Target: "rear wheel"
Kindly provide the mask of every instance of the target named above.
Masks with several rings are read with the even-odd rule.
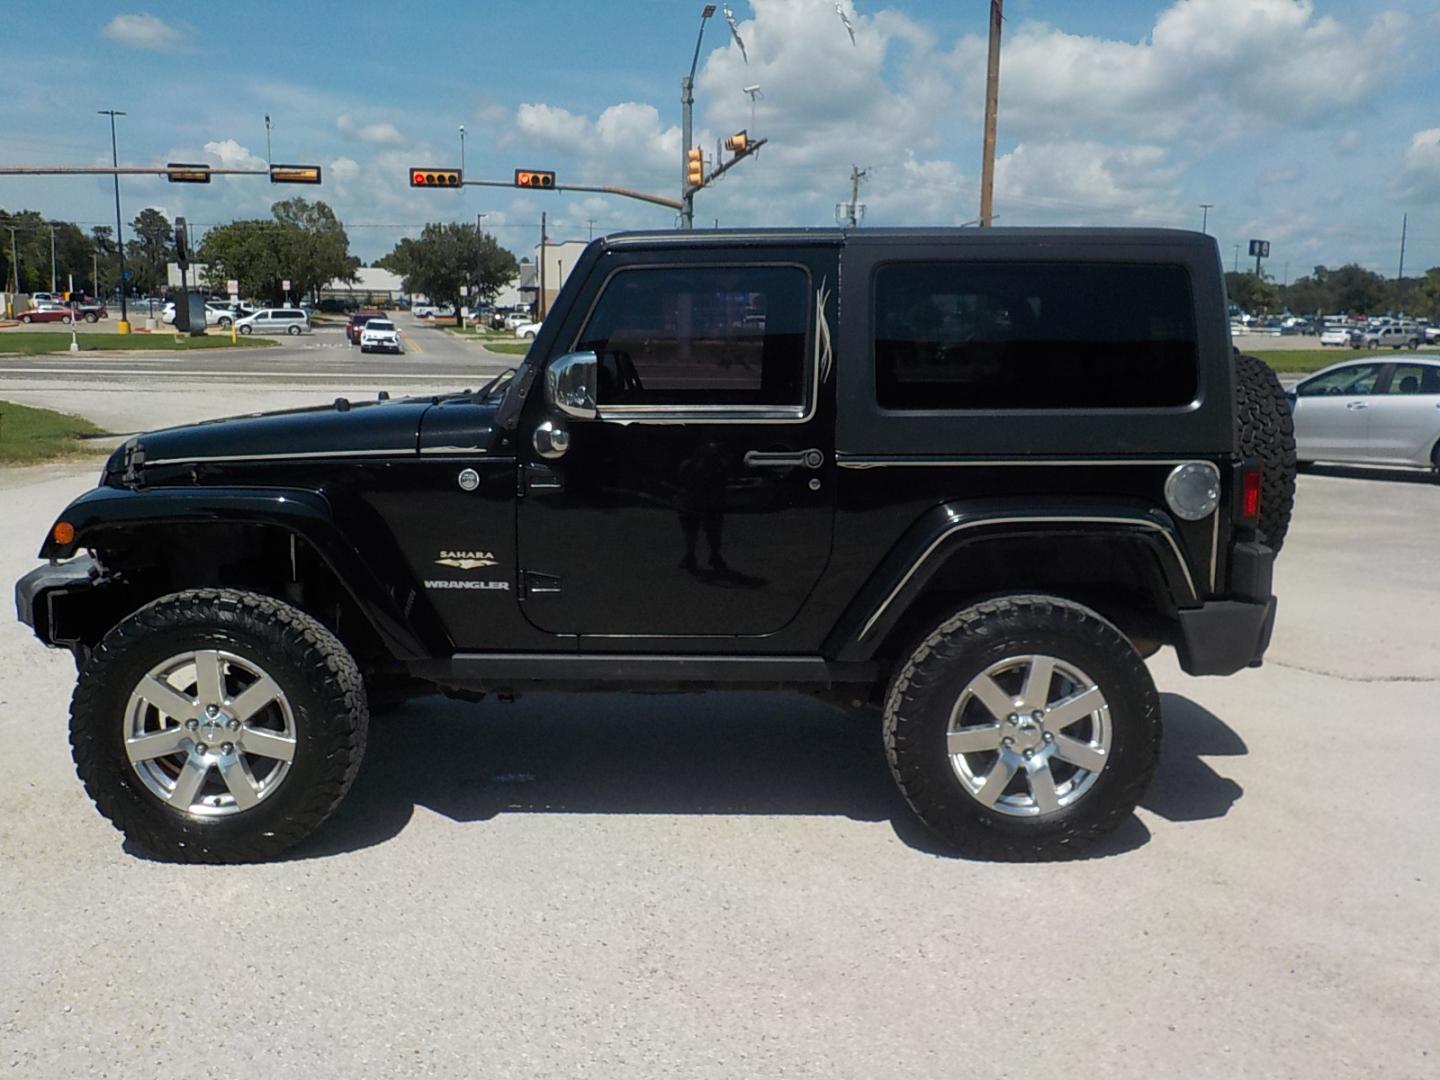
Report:
[[[1267,544],[1277,552],[1282,548],[1292,514],[1297,466],[1293,416],[1283,387],[1272,369],[1258,358],[1238,354],[1235,359],[1236,441],[1242,456],[1260,461],[1263,469],[1259,528]]]
[[[29,324],[33,321],[31,316],[27,313],[28,314],[22,314],[19,318],[22,323]]]
[[[301,331],[299,326],[295,325],[292,325],[286,329],[291,336],[298,336]]]
[[[1140,656],[1119,630],[1088,608],[1050,596],[1012,596],[963,609],[934,629],[914,650],[893,681],[885,703],[884,734],[889,765],[902,792],[921,820],[958,852],[984,858],[1024,860],[1065,856],[1113,829],[1132,812],[1155,770],[1160,736],[1160,700]]]
[[[243,325],[238,328],[240,333],[244,335],[249,335],[253,332],[253,328],[248,325]]]
[[[330,631],[304,613],[268,597],[228,590],[199,590],[163,597],[123,621],[101,641],[80,674],[71,709],[71,741],[77,771],[100,811],[135,845],[158,857],[187,862],[240,862],[269,858],[310,834],[330,815],[350,786],[363,756],[368,718],[364,688],[354,660]]]
[[[97,313],[91,312],[85,315],[85,320],[89,323],[93,324],[97,322],[99,317]]]

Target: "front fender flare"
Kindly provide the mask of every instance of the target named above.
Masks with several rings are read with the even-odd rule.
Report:
[[[863,661],[871,659],[887,635],[931,579],[959,549],[978,542],[1046,532],[1133,537],[1152,551],[1171,595],[1183,606],[1198,604],[1201,599],[1175,526],[1168,516],[1150,507],[1126,503],[1072,502],[1038,510],[1032,501],[1024,504],[997,501],[980,504],[948,503],[935,507],[918,519],[894,546],[844,613],[824,645],[823,654],[841,661]]]
[[[360,520],[347,529],[337,519],[336,509],[324,493],[304,489],[219,487],[127,489],[99,487],[74,500],[57,519],[73,526],[74,538],[63,544],[56,540],[53,526],[39,554],[41,558],[57,561],[67,559],[83,548],[101,546],[107,533],[177,524],[271,527],[293,534],[311,547],[340,582],[391,653],[398,659],[413,659],[450,652],[447,635],[403,569],[407,564],[383,523]],[[363,550],[350,537],[364,536]]]

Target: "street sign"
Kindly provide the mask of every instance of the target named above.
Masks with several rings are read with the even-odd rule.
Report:
[[[233,296],[238,296],[239,291],[237,279],[227,279],[226,288],[227,293]]]
[[[1249,240],[1249,253],[1250,257],[1267,258],[1270,256],[1270,242],[1256,239]]]
[[[270,179],[272,183],[288,183],[321,184],[321,167],[317,165],[272,164],[269,168]]]
[[[468,297],[468,286],[462,285],[460,288],[460,296],[463,298]]]
[[[288,293],[291,288],[291,279],[284,279],[282,282],[282,289]]]

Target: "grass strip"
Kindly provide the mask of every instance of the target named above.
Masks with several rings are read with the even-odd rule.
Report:
[[[1249,355],[1253,355],[1265,362],[1279,374],[1308,374],[1342,361],[1372,357],[1392,359],[1399,355],[1409,355],[1405,353],[1398,354],[1392,349],[1365,349],[1333,348],[1328,349],[1294,350],[1248,350]]]
[[[96,453],[110,448],[79,442],[82,437],[107,434],[104,430],[84,418],[0,400],[0,464],[30,464],[80,454]]]
[[[241,335],[233,345],[228,335],[210,335],[194,338],[183,336],[178,339],[170,333],[133,334],[77,333],[76,338],[80,351],[181,351],[265,347],[275,346],[275,341]],[[34,355],[69,352],[70,336],[62,333],[20,331],[0,333],[0,355]]]

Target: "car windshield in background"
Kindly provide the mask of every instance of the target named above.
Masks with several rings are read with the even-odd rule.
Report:
[[[367,329],[383,331],[395,331],[395,325],[387,320],[373,319],[366,324]]]

